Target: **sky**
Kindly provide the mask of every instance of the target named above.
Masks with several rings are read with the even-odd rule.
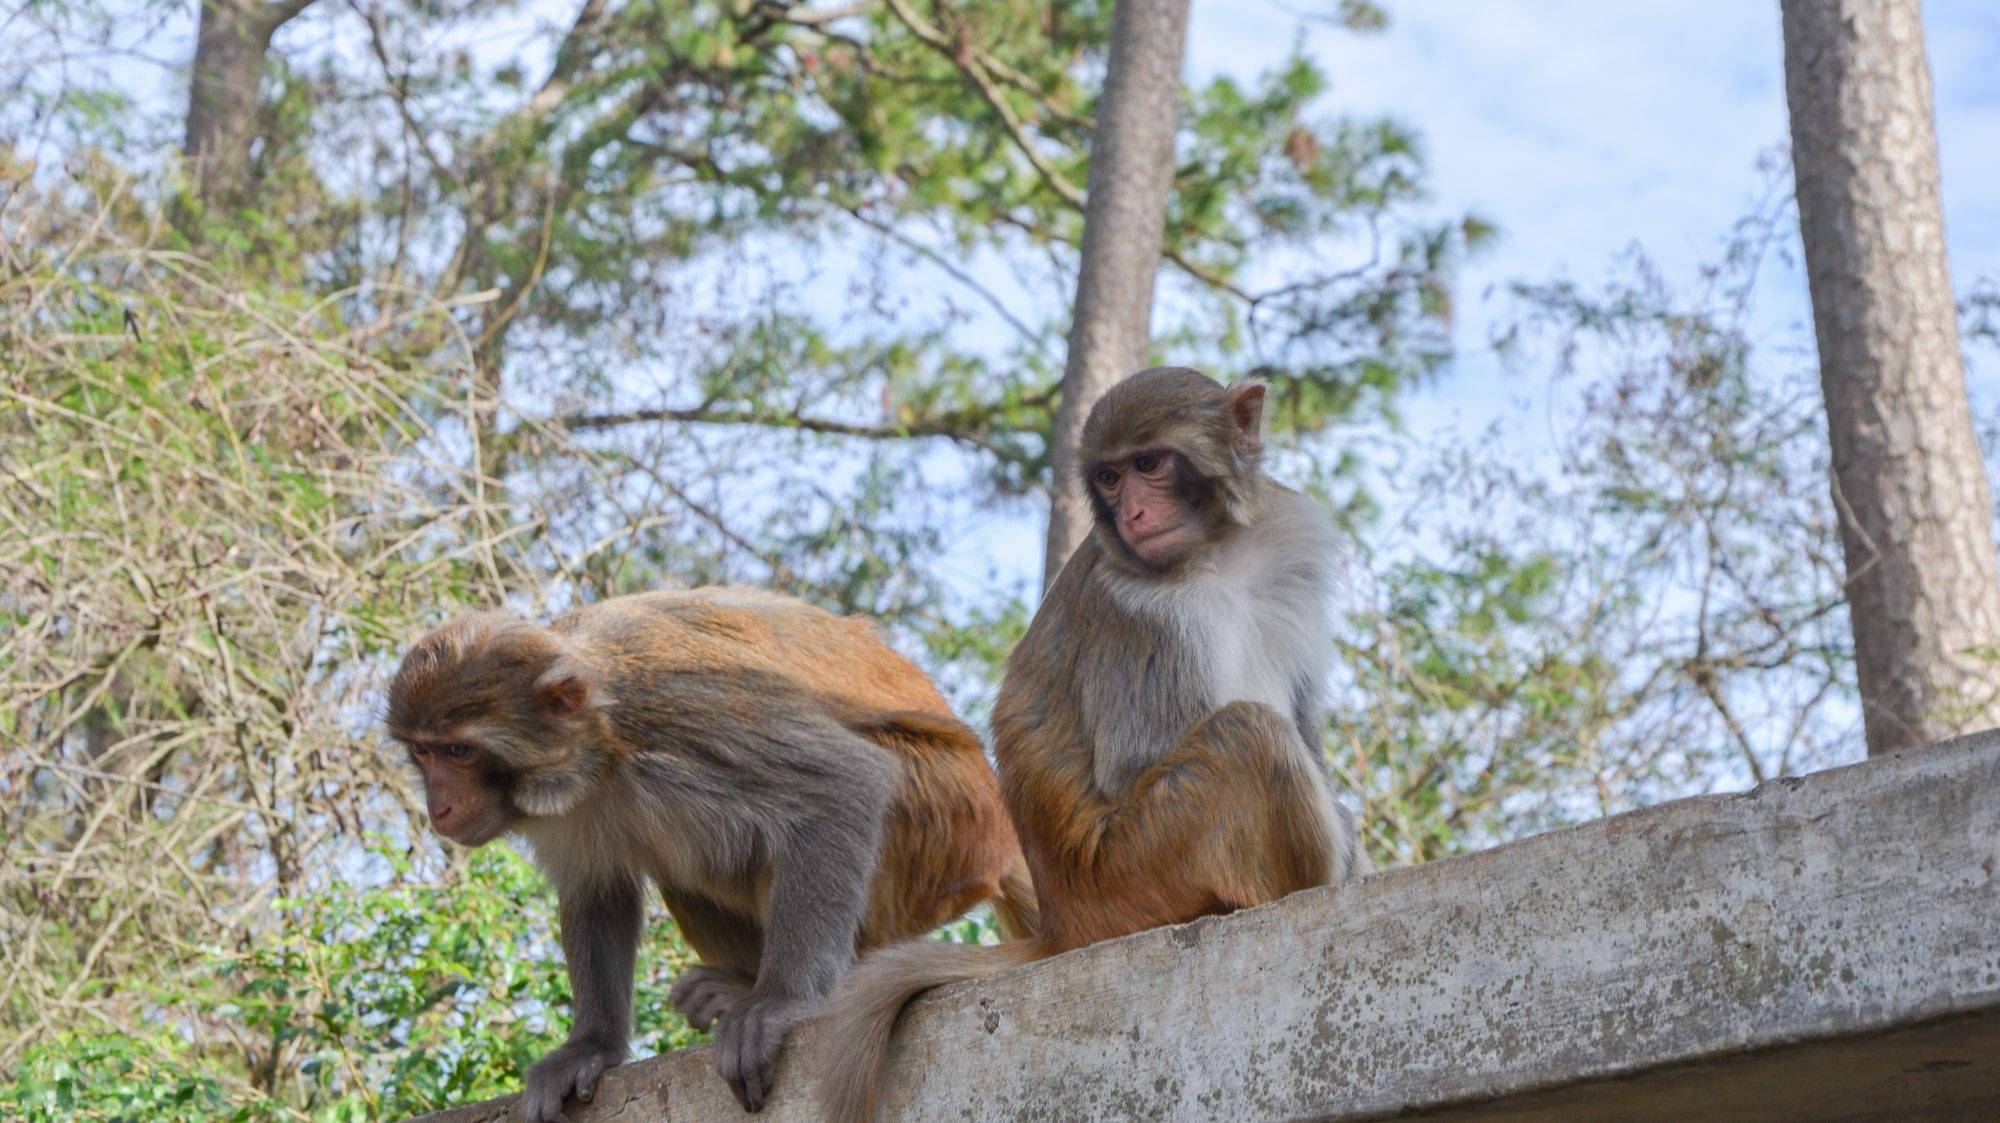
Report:
[[[1758,159],[1779,152],[1787,134],[1778,3],[1773,0],[1678,0],[1670,4],[1606,3],[1594,0],[1389,0],[1390,28],[1366,36],[1300,20],[1308,0],[1194,0],[1188,59],[1189,76],[1253,72],[1283,54],[1302,33],[1305,48],[1332,78],[1329,110],[1394,116],[1413,126],[1426,143],[1435,200],[1446,211],[1474,211],[1498,223],[1503,239],[1469,269],[1463,289],[1462,352],[1453,373],[1430,391],[1417,423],[1438,422],[1456,412],[1477,420],[1506,404],[1505,376],[1484,348],[1488,288],[1513,279],[1601,278],[1619,253],[1636,242],[1674,278],[1688,276],[1768,186]],[[1934,76],[1948,233],[1954,276],[1962,291],[1976,277],[2000,278],[2000,5],[1988,0],[1931,0],[1925,6]],[[1777,279],[1773,315],[1808,323],[1804,277],[1795,273]],[[1984,372],[1981,397],[2000,397],[2000,372]]]

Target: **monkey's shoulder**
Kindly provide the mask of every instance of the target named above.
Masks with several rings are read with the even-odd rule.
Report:
[[[1270,489],[1263,517],[1260,521],[1260,535],[1277,546],[1297,550],[1324,560],[1329,565],[1341,554],[1341,537],[1332,512],[1319,498],[1288,487],[1273,484]]]
[[[1336,583],[1343,558],[1342,538],[1326,506],[1311,496],[1273,485],[1257,521],[1217,548],[1210,565],[1190,577],[1191,594],[1223,590],[1261,602],[1275,602],[1288,609],[1303,611],[1323,606]]]

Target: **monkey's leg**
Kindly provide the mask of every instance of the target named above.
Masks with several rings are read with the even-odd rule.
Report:
[[[1303,752],[1295,724],[1266,705],[1237,701],[1210,713],[1104,812],[1091,861],[1064,878],[1064,946],[1268,902],[1295,890],[1330,883],[1339,871],[1333,868],[1341,822],[1329,788]]]
[[[559,900],[560,936],[573,993],[574,1020],[567,1042],[530,1067],[516,1113],[527,1123],[545,1123],[560,1118],[563,1101],[569,1095],[588,1102],[603,1071],[625,1060],[631,1025],[631,1001],[637,947],[643,918],[642,887],[636,879],[573,887]]]
[[[755,983],[757,964],[761,954],[762,932],[754,919],[728,909],[701,894],[668,888],[661,892],[685,940],[703,961],[682,971],[670,991],[670,1002],[698,1031],[705,1032],[747,999]]]

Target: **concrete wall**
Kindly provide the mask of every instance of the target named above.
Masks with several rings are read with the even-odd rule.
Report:
[[[2000,1118],[2000,736],[1989,734],[1731,795],[1688,799],[1420,867],[1387,871],[1336,889],[1309,892],[1233,916],[1140,934],[920,999],[903,1021],[892,1058],[885,1117],[911,1120],[1362,1119],[1401,1114],[1490,1119]],[[571,1112],[574,1122],[744,1119],[701,1049],[609,1072],[593,1105]],[[790,1044],[766,1121],[810,1121],[820,1042],[809,1025]],[[504,1118],[507,1099],[426,1117],[434,1123],[483,1123]]]

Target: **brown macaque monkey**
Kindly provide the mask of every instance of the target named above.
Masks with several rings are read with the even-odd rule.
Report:
[[[670,1000],[698,1029],[714,1031],[716,1066],[746,1111],[762,1109],[785,1035],[828,991],[859,950],[918,936],[990,899],[1006,927],[1025,934],[1034,926],[1033,892],[991,768],[975,735],[957,720],[923,672],[885,646],[873,626],[756,590],[718,589],[612,598],[543,626],[503,613],[474,613],[427,635],[408,653],[388,692],[387,726],[422,774],[430,818],[441,835],[473,848],[509,831],[524,838],[559,894],[560,935],[575,1000],[568,1041],[530,1068],[516,1116],[531,1123],[560,1118],[566,1096],[588,1101],[603,1070],[625,1059],[645,882],[653,881],[701,962],[677,979]]]
[[[1321,746],[1322,696],[1333,653],[1329,597],[1336,544],[1329,518],[1314,502],[1277,484],[1261,469],[1263,385],[1221,386],[1195,370],[1159,367],[1115,385],[1094,407],[1083,431],[1081,461],[1095,513],[1093,532],[1065,564],[1007,665],[992,724],[1002,788],[1034,877],[1041,912],[1038,936],[988,949],[917,941],[871,954],[849,973],[828,1005],[829,1038],[837,1052],[824,1084],[824,1113],[837,1123],[870,1119],[889,1035],[902,1008],[924,988],[971,978],[1117,936],[1268,902],[1293,891],[1348,880],[1362,867],[1353,818],[1336,800]]]

